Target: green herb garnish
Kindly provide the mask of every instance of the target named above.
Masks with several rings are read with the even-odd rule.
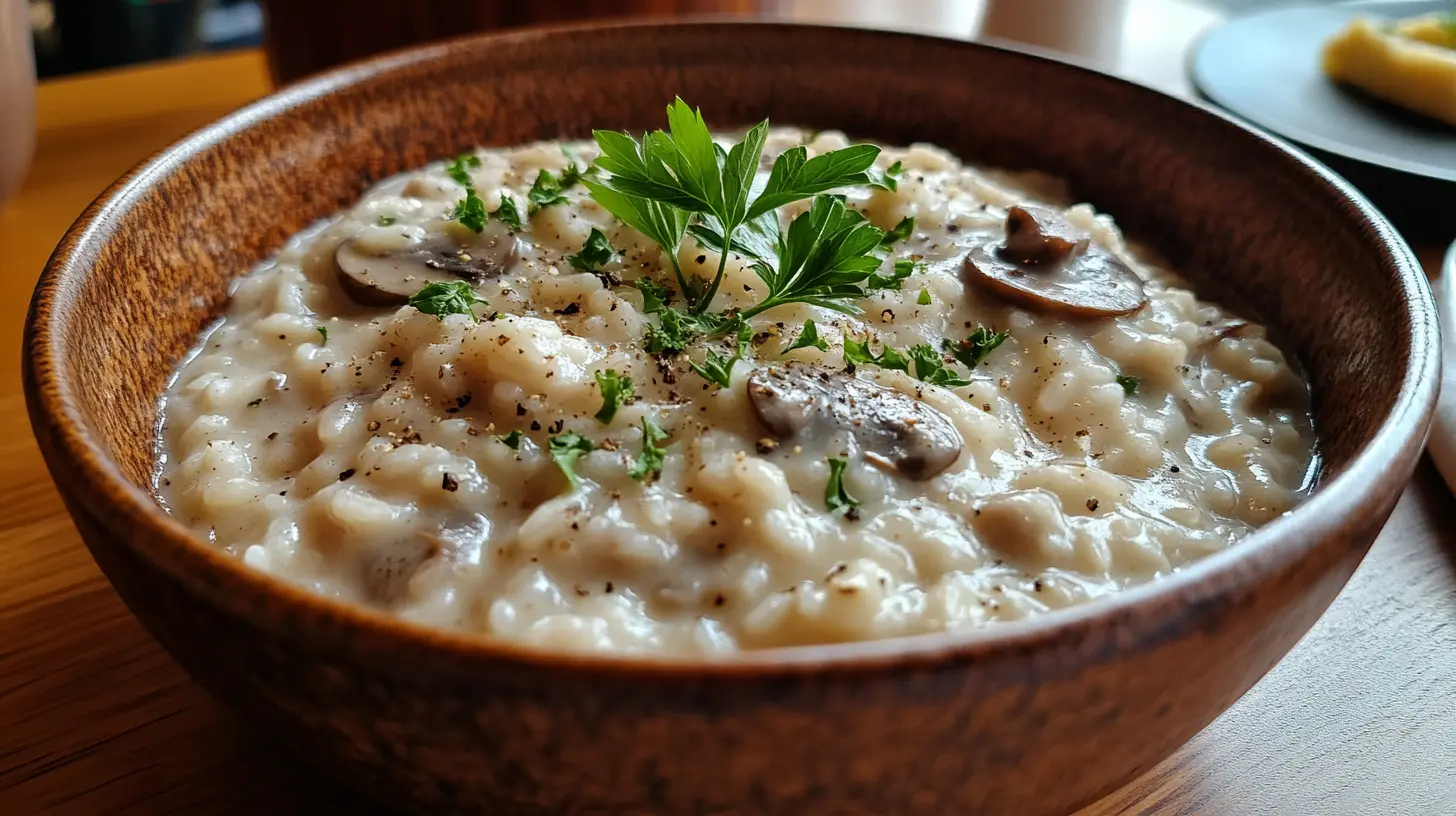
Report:
[[[898,188],[898,179],[903,175],[903,167],[902,162],[897,160],[881,174],[877,174],[873,171],[870,172],[871,180],[871,185],[895,192]]]
[[[473,180],[468,171],[472,169],[477,169],[483,165],[480,158],[473,154],[461,154],[446,164],[446,170],[448,175],[461,186],[473,189]]]
[[[513,430],[509,434],[495,437],[501,442],[509,448],[513,450],[519,450],[520,444],[524,434],[519,430]]]
[[[1116,383],[1121,386],[1126,396],[1130,396],[1136,394],[1140,385],[1140,377],[1118,374],[1115,378]]]
[[[810,209],[796,217],[779,243],[777,265],[757,260],[752,267],[767,286],[768,292],[763,301],[742,311],[741,316],[746,319],[780,305],[791,303],[805,303],[845,313],[859,312],[851,300],[864,297],[865,292],[861,285],[882,262],[875,253],[884,234],[853,210],[847,209],[843,201],[833,196],[819,195],[814,197]]]
[[[478,303],[487,303],[484,299],[478,297],[468,282],[462,281],[451,282],[430,282],[408,299],[408,304],[421,312],[443,318],[448,315],[457,314],[465,314],[475,318],[473,306]]]
[[[321,335],[321,345],[326,346],[328,341],[328,327],[321,325],[319,325],[314,328]]]
[[[874,272],[868,279],[865,287],[872,290],[900,290],[903,282],[922,265],[910,259],[901,259],[894,262],[889,273]]]
[[[575,465],[581,457],[595,449],[595,444],[589,439],[576,432],[572,431],[550,438],[548,442],[548,450],[553,460],[566,478],[571,489],[576,491],[580,486],[580,480],[575,471]]]
[[[514,198],[509,194],[503,192],[500,197],[500,204],[496,210],[490,212],[490,216],[498,220],[517,231],[522,230],[522,220]]]
[[[478,196],[473,188],[468,188],[466,198],[456,204],[451,213],[450,218],[459,222],[467,228],[476,233],[481,233],[488,219],[488,215],[483,202]]]
[[[580,252],[567,258],[573,268],[583,272],[594,272],[600,270],[602,266],[609,262],[615,254],[615,250],[604,234],[598,229],[593,226]]]
[[[668,438],[666,432],[650,419],[643,416],[641,420],[642,434],[642,448],[629,469],[629,476],[635,480],[640,481],[654,477],[661,472],[665,459],[666,449],[656,444]]]
[[[881,248],[888,249],[899,243],[908,239],[913,232],[915,224],[914,216],[907,216],[888,232],[884,233],[881,242]]]
[[[812,347],[822,351],[828,351],[828,343],[819,336],[816,324],[811,320],[806,320],[803,328],[797,339],[783,351],[783,355],[800,348]]]
[[[543,208],[568,201],[563,192],[564,186],[549,170],[541,169],[527,194],[529,203],[528,214],[533,215]]]
[[[715,144],[700,112],[678,99],[667,108],[668,130],[648,132],[639,140],[623,132],[597,131],[593,134],[602,153],[595,164],[610,175],[583,181],[599,204],[655,241],[668,256],[692,314],[699,315],[708,309],[722,282],[729,252],[720,252],[719,268],[706,290],[687,282],[675,257],[690,219],[695,216],[721,237],[720,246],[736,249],[735,237],[740,227],[783,206],[844,185],[867,183],[867,171],[880,149],[872,145],[858,145],[808,159],[803,145],[779,155],[763,188],[753,196],[754,179],[768,129],[766,120],[748,130],[742,141],[725,150]],[[850,292],[835,292],[833,298],[839,300],[852,296]],[[795,275],[777,275],[779,281],[791,281]],[[807,250],[818,244],[811,239]],[[770,280],[770,299],[775,295]]]
[[[668,308],[672,293],[670,289],[657,283],[649,278],[640,278],[633,282],[642,295],[644,301],[643,312],[647,314],[656,314]]]
[[[909,373],[909,361],[904,355],[888,345],[883,345],[879,354],[875,354],[870,347],[868,338],[862,341],[857,341],[845,336],[844,340],[843,359],[847,366],[854,366],[869,363],[885,369],[892,369]]]
[[[689,364],[692,370],[709,382],[717,385],[721,388],[728,388],[731,384],[731,377],[734,364],[743,357],[753,333],[751,327],[739,322],[736,337],[736,350],[732,357],[721,355],[712,350],[706,352],[705,362],[701,365],[695,361],[689,360]]]
[[[932,305],[933,301],[928,289],[922,288],[917,299],[917,305]]]
[[[849,494],[843,482],[844,473],[848,462],[844,459],[830,457],[826,460],[829,467],[829,477],[826,485],[825,498],[827,509],[831,511],[835,511],[841,508],[852,508],[860,506],[860,502]]]
[[[376,222],[378,226],[383,227],[391,226],[397,223],[397,218],[393,216],[383,215],[378,217]]]
[[[913,374],[917,379],[935,385],[952,388],[970,385],[970,380],[963,378],[953,369],[946,367],[944,357],[932,346],[924,343],[913,346],[907,350],[907,355],[913,362]]]
[[[634,385],[630,377],[625,376],[612,369],[596,371],[594,375],[603,399],[603,405],[594,416],[601,423],[609,425],[620,407],[633,397]]]
[[[942,347],[968,368],[973,370],[981,364],[991,352],[1002,344],[1009,336],[1009,332],[996,332],[982,326],[979,326],[964,340],[958,342],[944,341]]]

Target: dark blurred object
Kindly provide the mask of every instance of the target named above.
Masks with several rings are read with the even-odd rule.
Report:
[[[182,56],[200,50],[198,23],[204,0],[47,0],[29,3],[39,76],[47,77]]]
[[[556,0],[550,3],[514,0],[262,0],[265,13],[265,42],[273,80],[280,85],[336,65],[395,48],[492,29],[578,20],[623,17],[656,17],[706,13],[754,14],[767,4],[756,0]]]

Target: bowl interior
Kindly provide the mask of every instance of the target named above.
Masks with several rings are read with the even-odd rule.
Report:
[[[158,395],[202,328],[224,308],[229,282],[275,251],[289,235],[347,205],[377,180],[478,144],[508,145],[536,139],[586,137],[594,127],[639,130],[662,126],[664,105],[677,94],[704,109],[711,125],[730,128],[769,116],[775,123],[835,128],[891,143],[935,142],[974,162],[1014,169],[1037,169],[1068,178],[1077,197],[1112,215],[1130,237],[1156,247],[1212,300],[1235,298],[1275,327],[1312,377],[1317,430],[1328,475],[1342,473],[1398,409],[1421,402],[1409,392],[1431,371],[1433,350],[1420,347],[1435,332],[1417,266],[1385,221],[1317,167],[1216,114],[1114,79],[1031,56],[953,41],[880,32],[795,26],[715,23],[687,25],[599,27],[518,33],[421,49],[335,72],[244,110],[183,142],[127,178],[84,215],[52,259],[31,324],[35,376],[58,389],[58,402],[131,483],[149,493]]]

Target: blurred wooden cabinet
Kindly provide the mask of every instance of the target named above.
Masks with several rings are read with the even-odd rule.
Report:
[[[270,69],[276,83],[282,84],[354,59],[405,46],[487,30],[576,20],[630,17],[665,17],[696,14],[758,14],[772,0],[262,0],[265,13],[265,37]]]

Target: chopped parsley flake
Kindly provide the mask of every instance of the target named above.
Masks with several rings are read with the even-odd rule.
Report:
[[[490,212],[490,216],[504,223],[514,230],[518,231],[522,230],[522,220],[514,198],[507,193],[502,192],[500,199],[500,206],[495,210]]]
[[[1140,378],[1135,376],[1125,375],[1120,374],[1115,377],[1116,382],[1122,387],[1125,395],[1132,396],[1138,392],[1140,384]]]
[[[513,430],[508,434],[495,437],[502,443],[512,450],[519,450],[520,445],[523,435],[521,431],[517,430]]]
[[[901,161],[897,160],[885,170],[883,174],[876,176],[874,172],[870,172],[870,184],[893,192],[897,191],[899,178],[903,175],[904,169]]]
[[[603,232],[593,226],[580,252],[568,257],[571,267],[583,272],[594,272],[600,270],[602,266],[611,261],[616,252]]]
[[[563,194],[564,185],[548,169],[540,170],[527,195],[529,203],[528,214],[533,215],[545,207],[567,202],[567,198]]]
[[[1002,344],[1009,336],[1009,332],[996,332],[978,325],[974,332],[964,340],[958,342],[944,341],[942,347],[968,368],[973,370],[981,364],[991,352]]]
[[[895,244],[908,239],[913,232],[915,225],[915,220],[913,216],[905,216],[893,229],[885,233],[881,241],[881,248],[888,249]]]
[[[909,361],[899,352],[885,344],[877,356],[871,349],[868,338],[860,342],[848,337],[844,337],[843,357],[847,367],[869,363],[887,369],[892,369],[909,373]]]
[[[430,282],[408,299],[408,304],[421,312],[443,318],[448,315],[457,314],[465,314],[474,317],[473,305],[487,302],[478,297],[469,283],[464,281]]]
[[[595,449],[595,444],[589,439],[576,432],[572,431],[550,438],[548,444],[548,450],[553,460],[566,478],[569,486],[573,490],[580,488],[580,479],[575,470],[576,463],[584,455]]]
[[[656,444],[668,438],[666,432],[649,418],[643,417],[641,421],[643,435],[641,451],[629,469],[629,475],[635,480],[641,481],[653,478],[661,472],[665,459],[666,449]]]
[[[397,218],[393,216],[383,215],[378,217],[376,222],[378,226],[383,227],[392,226],[397,223]]]
[[[322,339],[320,344],[326,346],[328,341],[328,327],[321,325],[315,327],[316,330],[320,335]]]
[[[849,494],[843,482],[843,478],[848,462],[844,459],[831,457],[826,460],[829,467],[829,477],[826,485],[825,502],[828,510],[835,511],[844,508],[858,507],[860,502]]]
[[[812,347],[822,351],[828,351],[827,342],[819,336],[816,324],[811,320],[806,320],[804,326],[797,339],[784,350],[784,354],[800,348]]]
[[[944,358],[932,345],[922,343],[909,348],[906,355],[913,361],[914,375],[919,380],[936,385],[953,388],[969,385],[971,381],[960,376],[957,371],[946,366]]]
[[[933,301],[928,289],[922,288],[917,299],[917,303],[920,305],[931,305]]]
[[[634,391],[634,385],[632,379],[612,369],[596,371],[594,375],[603,399],[603,405],[594,416],[601,423],[610,424],[620,407],[630,400]]]

